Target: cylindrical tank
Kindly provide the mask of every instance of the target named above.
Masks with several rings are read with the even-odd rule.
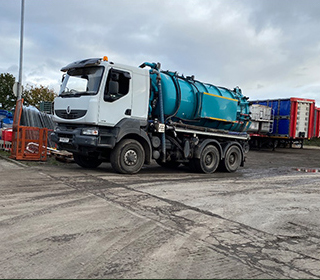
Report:
[[[167,71],[160,71],[163,103],[163,108],[165,120],[180,121],[184,123],[212,128],[241,132],[246,131],[250,124],[249,109],[249,104],[246,97],[242,95],[241,91],[238,87],[233,90],[204,83],[194,80],[194,77],[188,77],[178,76],[176,73]],[[160,117],[159,99],[159,95],[157,83],[157,75],[150,70],[151,81],[150,114],[154,117]]]

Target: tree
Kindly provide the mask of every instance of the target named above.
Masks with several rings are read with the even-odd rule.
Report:
[[[53,102],[55,97],[58,95],[51,89],[42,85],[38,87],[31,86],[27,84],[26,88],[23,92],[24,104],[27,105],[32,105],[40,109],[40,104],[42,101],[46,101]]]
[[[12,74],[8,73],[1,73],[0,76],[0,108],[6,110],[10,110],[14,107],[16,102],[16,98],[13,94],[13,86],[15,82],[15,78]]]

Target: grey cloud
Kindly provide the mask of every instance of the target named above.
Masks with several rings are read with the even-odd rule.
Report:
[[[33,81],[43,81],[49,82],[58,86],[60,79],[60,68],[71,61],[83,58],[107,55],[111,60],[132,65],[138,65],[144,61],[161,62],[164,69],[170,69],[186,75],[194,74],[198,80],[229,87],[240,86],[246,95],[256,97],[284,95],[307,95],[314,96],[314,92],[319,89],[320,81],[314,73],[320,72],[320,42],[317,33],[320,28],[320,21],[318,17],[320,10],[320,0],[259,0],[225,0],[221,1],[215,0],[177,0],[173,1],[139,0],[94,0],[90,1],[60,0],[26,0],[25,16],[24,82]],[[0,6],[0,24],[9,28],[1,29],[0,38],[4,51],[0,53],[1,69],[13,69],[18,63],[19,47],[20,1],[1,1]]]

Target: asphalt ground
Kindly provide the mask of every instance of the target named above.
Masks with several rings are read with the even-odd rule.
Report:
[[[218,172],[211,175],[192,173],[185,167],[172,170],[162,168],[155,164],[145,167],[137,175],[122,175],[114,173],[109,163],[105,163],[95,170],[82,169],[73,163],[41,163],[25,164],[0,158],[0,278],[70,278],[140,278],[194,278],[286,279],[291,278],[320,279],[320,149],[306,147],[302,149],[285,149],[249,151],[245,166],[233,174]]]

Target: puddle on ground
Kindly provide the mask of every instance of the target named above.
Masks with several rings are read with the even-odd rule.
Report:
[[[301,172],[306,172],[306,173],[308,172],[313,173],[320,172],[320,169],[318,168],[293,168],[293,170]]]

